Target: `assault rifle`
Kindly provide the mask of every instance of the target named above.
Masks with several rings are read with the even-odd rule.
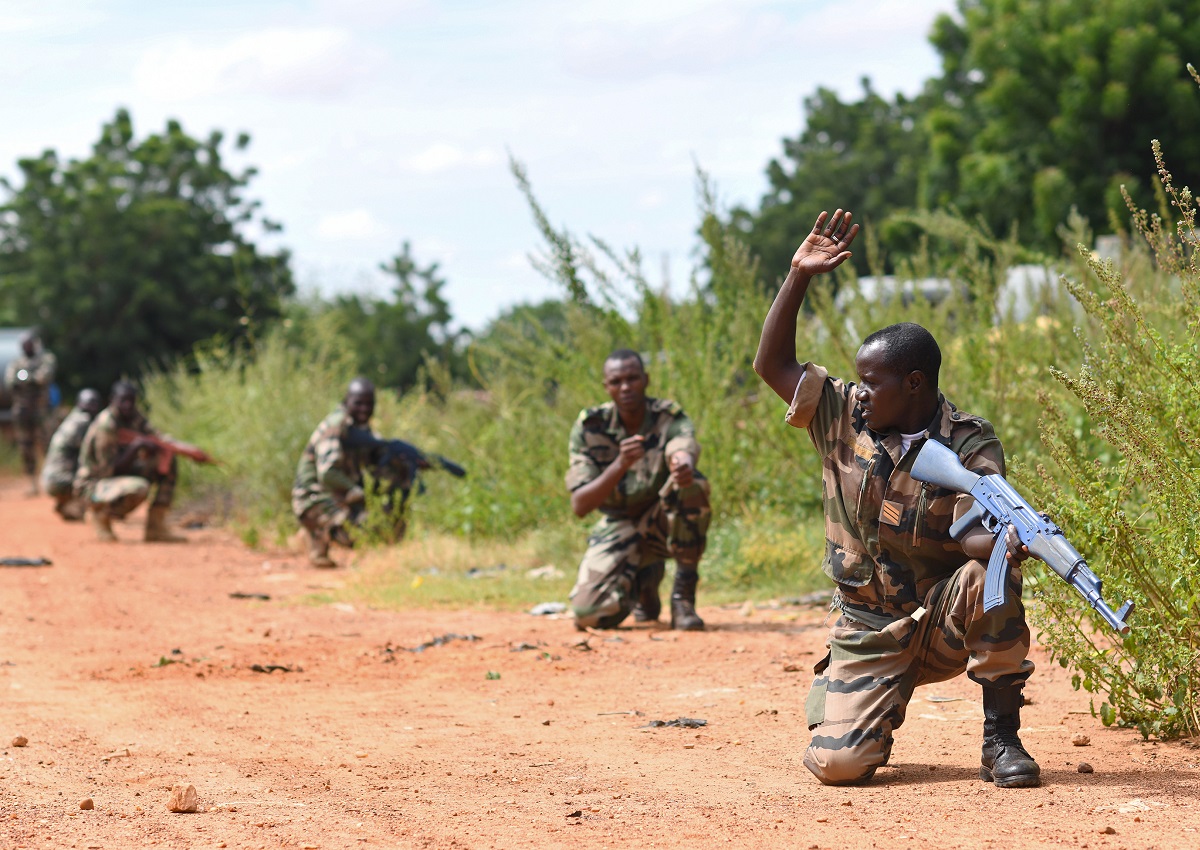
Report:
[[[440,455],[424,453],[410,443],[397,439],[379,438],[365,428],[352,427],[347,429],[344,443],[349,448],[367,449],[373,453],[373,461],[376,467],[381,470],[390,466],[397,461],[404,463],[412,470],[442,469],[459,478],[465,477],[466,471],[462,466]]]
[[[994,535],[995,540],[985,576],[984,611],[990,611],[1004,604],[1008,574],[1006,533],[1009,525],[1014,526],[1021,541],[1031,554],[1045,562],[1059,576],[1078,591],[1115,631],[1124,634],[1130,631],[1127,621],[1134,607],[1133,600],[1127,600],[1118,612],[1113,612],[1101,595],[1102,583],[1056,525],[1038,512],[999,474],[980,475],[963,468],[956,452],[931,438],[920,449],[910,474],[913,479],[974,496],[974,504],[966,514],[951,526],[949,534],[959,541],[977,522]]]
[[[420,478],[420,472],[430,469],[442,469],[459,478],[466,476],[466,470],[456,463],[440,455],[425,453],[403,440],[379,438],[366,428],[352,427],[347,429],[343,442],[346,448],[362,450],[368,453],[372,467],[371,491],[381,499],[380,504],[383,515],[390,519],[390,535],[395,542],[402,539],[406,530],[405,507],[414,484],[420,493],[424,491],[424,483]],[[352,510],[352,517],[360,518],[365,506],[359,504]]]
[[[145,433],[131,429],[122,428],[117,431],[118,445],[128,445],[140,441],[148,442],[154,445],[157,471],[162,475],[166,475],[169,471],[171,463],[175,455],[182,455],[199,463],[210,464],[219,463],[206,452],[197,446],[162,435]]]

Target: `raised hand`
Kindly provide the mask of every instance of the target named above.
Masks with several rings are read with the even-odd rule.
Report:
[[[794,254],[791,264],[793,269],[809,277],[832,271],[852,255],[847,249],[858,233],[860,226],[852,223],[852,213],[837,209],[831,219],[826,210],[820,213],[813,228]]]

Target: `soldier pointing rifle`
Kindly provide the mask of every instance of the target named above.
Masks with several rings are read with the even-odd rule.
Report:
[[[788,274],[765,320],[753,368],[789,406],[785,421],[806,431],[823,460],[826,549],[823,569],[836,584],[834,603],[840,614],[829,635],[830,652],[818,665],[805,710],[812,738],[803,763],[822,783],[836,785],[866,782],[890,757],[894,732],[902,723],[915,687],[965,674],[982,687],[985,719],[980,777],[1000,787],[1031,787],[1040,783],[1040,769],[1018,738],[1022,690],[1035,665],[1028,658],[1030,634],[1021,600],[1021,561],[1029,554],[1011,528],[1006,536],[1009,587],[1003,604],[988,611],[983,604],[986,567],[994,537],[979,525],[955,541],[949,527],[971,509],[972,497],[916,481],[910,474],[920,446],[931,439],[947,446],[968,470],[983,475],[1005,473],[1004,451],[989,421],[957,410],[937,389],[941,352],[928,330],[909,322],[877,330],[864,340],[855,359],[858,382],[836,379],[818,364],[796,361],[797,316],[812,277],[832,271],[850,256],[849,247],[859,230],[850,213],[838,209],[832,217],[823,211],[795,254]]]
[[[167,516],[172,503],[177,475],[176,453],[189,448],[196,459],[211,462],[210,458],[192,447],[172,441],[155,431],[137,407],[138,392],[134,384],[120,380],[114,385],[109,405],[98,414],[86,433],[80,451],[79,468],[76,474],[76,492],[88,504],[98,538],[103,541],[116,541],[112,521],[126,516],[148,498],[153,488],[154,494],[148,510],[143,539],[148,542],[185,542],[186,538],[173,533],[167,525]]]
[[[353,545],[352,528],[361,524],[366,517],[365,471],[372,471],[383,512],[389,516],[394,536],[400,538],[405,530],[404,506],[421,470],[437,466],[459,477],[465,474],[462,468],[444,458],[424,455],[414,447],[401,441],[382,439],[370,427],[377,397],[374,384],[361,376],[351,382],[341,405],[317,426],[307,443],[300,458],[292,491],[292,510],[309,537],[309,561],[315,567],[328,568],[337,566],[329,555],[331,541],[348,547]]]

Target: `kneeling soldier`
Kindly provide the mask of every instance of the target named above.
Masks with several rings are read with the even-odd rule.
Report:
[[[78,465],[80,449],[85,435],[90,425],[104,405],[100,395],[95,389],[83,389],[78,396],[76,405],[52,435],[41,473],[42,485],[45,491],[55,499],[55,511],[64,519],[74,521],[83,520],[86,506],[83,500],[74,495],[74,481]]]
[[[148,542],[186,542],[186,538],[172,533],[167,524],[167,515],[172,504],[177,475],[177,463],[174,455],[160,456],[161,449],[156,439],[159,435],[137,407],[138,392],[134,384],[120,380],[114,385],[109,405],[98,414],[86,433],[79,453],[79,466],[76,476],[76,491],[89,505],[98,538],[103,541],[116,541],[111,520],[124,518],[149,497],[152,487],[155,491],[146,518],[144,540]]]
[[[570,465],[566,477],[573,510],[580,518],[597,509],[603,516],[592,529],[571,598],[577,628],[614,628],[632,612],[636,621],[657,621],[661,610],[659,586],[664,575],[664,559],[671,556],[677,563],[671,602],[671,628],[701,631],[705,625],[694,609],[699,561],[704,551],[710,518],[709,483],[695,468],[700,451],[691,422],[676,402],[646,397],[649,379],[639,354],[626,348],[612,352],[603,364],[604,386],[613,401],[581,412],[569,437]]]

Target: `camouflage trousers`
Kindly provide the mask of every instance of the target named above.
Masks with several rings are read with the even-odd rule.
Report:
[[[177,463],[173,457],[166,476],[158,472],[155,461],[151,459],[138,459],[131,467],[131,474],[114,476],[96,481],[83,489],[92,505],[104,506],[111,517],[119,519],[129,514],[148,498],[151,488],[155,489],[151,507],[171,507],[177,476]]]
[[[1021,600],[1021,576],[1019,568],[1011,568],[1006,604],[986,614],[983,609],[985,563],[970,561],[932,589],[920,610],[877,631],[842,615],[830,631],[829,653],[813,670],[817,674],[807,700],[806,716],[813,737],[804,757],[804,764],[823,784],[850,784],[866,780],[890,758],[894,732],[904,721],[908,703],[916,686],[949,680],[963,672],[984,687],[1022,686],[1035,667],[1027,658],[1031,639]]]
[[[338,542],[344,545],[350,545],[350,540],[343,527],[361,519],[365,513],[361,511],[355,511],[330,496],[320,498],[309,498],[307,506],[297,516],[299,522],[308,532],[311,546],[314,552],[327,553],[331,539],[335,535]],[[300,507],[294,499],[293,507]]]
[[[43,414],[39,410],[25,407],[14,407],[12,412],[14,433],[21,457],[24,472],[31,477],[36,475],[39,452],[45,452],[48,441]]]
[[[669,556],[679,562],[697,564],[704,552],[711,515],[709,503],[710,483],[697,472],[694,485],[679,490],[670,479],[660,491],[658,500],[638,518],[605,517],[593,527],[570,599],[577,625],[584,627],[613,628],[627,617],[635,606],[639,575]]]
[[[65,471],[54,472],[47,468],[43,468],[41,479],[43,490],[60,501],[68,500],[73,497],[74,475]]]

